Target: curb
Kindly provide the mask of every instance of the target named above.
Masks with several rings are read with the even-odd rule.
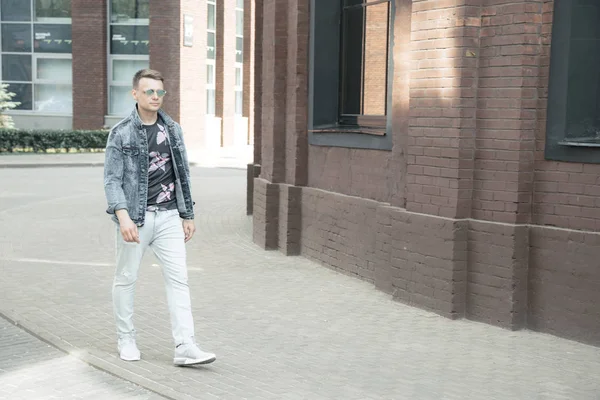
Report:
[[[176,392],[172,389],[150,379],[110,363],[86,349],[81,348],[66,344],[61,338],[49,332],[44,333],[40,333],[41,330],[35,324],[28,321],[20,321],[11,314],[4,311],[0,310],[0,316],[11,324],[19,328],[41,341],[53,347],[69,356],[79,360],[94,368],[117,378],[134,384],[169,400],[193,400],[196,399],[184,393]]]

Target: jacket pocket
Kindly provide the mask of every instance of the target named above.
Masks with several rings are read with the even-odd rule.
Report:
[[[123,146],[122,149],[123,154],[127,156],[135,156],[139,155],[139,149],[138,147],[128,146]]]

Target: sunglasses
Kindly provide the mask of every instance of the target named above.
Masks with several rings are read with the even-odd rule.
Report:
[[[152,89],[149,89],[142,92],[148,96],[153,96],[156,91],[157,96],[159,97],[163,97],[168,92],[165,90],[161,89],[154,91],[156,90]]]

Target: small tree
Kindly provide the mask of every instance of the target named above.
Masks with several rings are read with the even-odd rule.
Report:
[[[0,83],[0,128],[14,128],[14,123],[11,116],[5,114],[5,111],[15,108],[22,103],[19,102],[13,102],[12,99],[15,95],[15,93],[9,92],[6,90],[9,85],[4,83]]]

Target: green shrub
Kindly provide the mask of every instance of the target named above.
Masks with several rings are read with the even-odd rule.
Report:
[[[7,129],[0,129],[0,152],[30,151],[37,152],[46,152],[50,150],[61,152],[101,150],[105,148],[109,130],[76,130],[72,131],[64,130],[29,130]]]

